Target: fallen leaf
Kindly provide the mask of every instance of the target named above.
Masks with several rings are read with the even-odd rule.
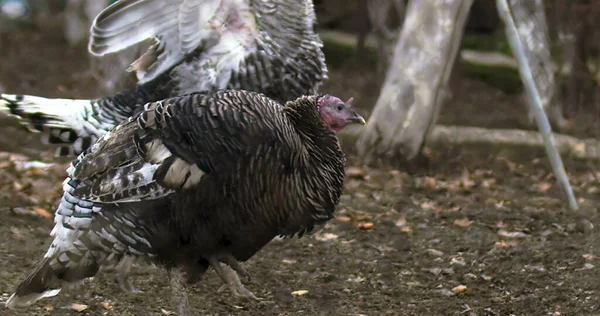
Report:
[[[175,313],[170,311],[164,310],[166,309],[161,308],[161,313],[164,315],[175,315]]]
[[[38,215],[34,211],[29,209],[18,207],[12,209],[13,212],[20,215]]]
[[[10,228],[10,230],[13,235],[14,239],[19,240],[23,239],[23,237],[24,237],[22,233],[18,228],[13,226],[13,227]]]
[[[401,230],[401,232],[407,233],[411,233],[412,231],[412,229],[410,227],[406,226],[404,227],[403,227],[399,230]]]
[[[363,178],[366,173],[366,171],[364,169],[356,167],[349,167],[346,171],[346,175],[350,178]]]
[[[461,227],[466,227],[470,226],[473,222],[474,221],[471,221],[467,218],[463,218],[461,219],[456,219],[454,222],[455,225]]]
[[[503,230],[499,230],[498,233],[499,236],[507,238],[524,238],[528,237],[528,235],[522,232],[510,232]]]
[[[466,264],[464,258],[460,257],[453,257],[452,259],[451,257],[450,264],[452,265],[456,265],[465,266]]]
[[[24,186],[21,183],[17,182],[13,182],[13,186],[14,190],[19,191],[21,191],[22,190]]]
[[[475,181],[474,181],[470,179],[470,175],[467,169],[464,169],[463,172],[461,182],[462,187],[465,189],[469,190],[475,186],[476,185]]]
[[[429,202],[424,202],[420,204],[420,208],[424,210],[427,210],[436,208],[434,202],[428,201]]]
[[[345,223],[353,221],[352,220],[352,218],[348,216],[336,216],[336,219],[337,221]]]
[[[482,181],[482,187],[487,188],[492,188],[496,183],[496,179],[486,179]]]
[[[322,234],[318,233],[314,235],[315,240],[324,241],[334,240],[338,239],[339,236],[335,234],[329,233],[324,233]]]
[[[457,286],[453,288],[452,287],[452,292],[456,294],[463,293],[467,291],[467,287],[463,285],[458,285],[460,286]]]
[[[82,304],[73,303],[71,306],[71,309],[77,312],[81,312],[86,310],[87,308],[88,310],[88,305]]]
[[[401,218],[396,221],[395,226],[400,228],[401,227],[406,226],[407,222],[405,218]]]
[[[597,257],[595,255],[591,254],[584,254],[583,257],[584,259],[589,260],[593,260]]]
[[[53,218],[53,214],[42,208],[36,208],[38,207],[34,208],[33,207],[33,211],[39,215],[43,217],[48,219],[52,219]]]
[[[109,305],[111,304],[107,302],[103,302],[101,304],[100,302],[100,306],[104,309],[106,310],[110,310],[114,307],[111,305]]]
[[[309,291],[307,290],[296,290],[298,291],[294,291],[290,294],[292,294],[292,296],[303,296],[309,293]]]
[[[374,228],[374,224],[372,223],[359,223],[357,226],[358,229],[363,230],[372,230]]]
[[[587,193],[590,194],[600,193],[600,187],[593,186],[587,189]]]
[[[356,283],[361,283],[365,281],[366,279],[362,277],[358,276],[354,278],[349,278],[345,281],[349,282]]]
[[[515,247],[519,246],[519,242],[515,241],[511,241],[507,242],[503,241],[498,241],[500,242],[495,242],[494,246],[499,247],[505,248],[510,247]]]
[[[435,178],[425,176],[427,177],[425,177],[418,179],[417,186],[418,187],[423,188],[429,190],[433,190],[437,188],[437,181]]]
[[[535,186],[536,191],[543,193],[547,192],[552,186],[550,183],[540,183]]]
[[[354,192],[354,197],[359,198],[357,199],[362,199],[367,198],[367,195],[361,192],[356,192],[355,194]]]
[[[440,257],[444,255],[445,254],[441,251],[436,249],[431,249],[431,248],[426,250],[427,253],[435,257]]]
[[[351,213],[351,215],[352,221],[357,222],[369,222],[372,220],[372,216],[364,212],[360,211],[355,211]]]

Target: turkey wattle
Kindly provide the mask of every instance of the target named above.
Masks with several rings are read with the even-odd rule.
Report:
[[[241,89],[260,92],[282,103],[306,95],[316,93],[327,73],[321,41],[313,29],[316,20],[312,0],[264,0],[260,1],[238,0],[120,0],[108,7],[97,16],[91,28],[89,51],[98,56],[121,51],[133,45],[150,40],[154,41],[146,53],[132,64],[129,71],[135,71],[139,80],[138,88],[111,97],[89,100],[52,99],[23,95],[0,94],[0,111],[21,118],[23,123],[35,130],[47,132],[47,142],[61,145],[56,153],[60,156],[78,154],[87,148],[110,129],[141,110],[145,103],[194,92],[222,89]]]
[[[237,273],[250,276],[239,262],[246,261],[276,236],[300,236],[331,219],[343,189],[345,159],[335,132],[352,123],[365,124],[364,119],[353,110],[350,103],[328,95],[300,97],[283,105],[258,93],[236,90],[196,93],[145,104],[142,112],[114,128],[73,161],[63,186],[65,192],[56,213],[52,245],[33,273],[21,283],[5,305],[11,308],[32,303],[40,298],[56,295],[63,285],[76,282],[95,275],[105,261],[130,256],[147,258],[167,268],[172,289],[181,315],[190,314],[185,288],[187,282],[195,282],[211,265],[234,294],[256,298],[240,283]]]

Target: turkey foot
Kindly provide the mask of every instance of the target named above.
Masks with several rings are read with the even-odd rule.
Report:
[[[229,288],[232,293],[233,294],[238,297],[245,297],[253,299],[259,301],[263,299],[257,297],[250,291],[244,287],[239,278],[236,272],[232,268],[227,265],[222,266],[218,259],[214,258],[208,260],[211,265],[225,284],[219,288],[217,292],[222,292],[225,288]]]
[[[243,265],[230,254],[226,254],[219,257],[219,261],[224,263],[228,265],[236,272],[240,275],[244,277],[249,281],[251,280],[251,276],[249,272],[243,267]],[[238,279],[239,283],[239,279],[237,275],[234,276]]]

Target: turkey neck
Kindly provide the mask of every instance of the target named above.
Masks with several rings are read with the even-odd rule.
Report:
[[[343,188],[345,172],[345,157],[340,147],[338,139],[334,131],[323,123],[317,107],[317,96],[306,96],[286,103],[284,110],[301,139],[305,152],[304,162],[306,163],[309,174],[307,178],[310,184],[309,190],[319,191],[319,199],[314,201],[309,197],[313,194],[307,192],[310,201],[314,208],[313,220],[325,221],[333,217],[333,211],[338,202]],[[326,197],[321,195],[326,187]]]

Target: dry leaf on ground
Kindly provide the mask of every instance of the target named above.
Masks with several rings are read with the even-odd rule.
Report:
[[[366,171],[364,169],[356,167],[350,167],[346,170],[346,174],[348,178],[361,178],[365,176],[366,175]]]
[[[88,309],[88,305],[82,304],[73,303],[71,306],[71,309],[77,312],[81,312],[86,310]]]
[[[339,236],[335,234],[329,233],[318,233],[314,235],[315,240],[324,241],[337,240]]]
[[[461,227],[466,227],[470,226],[473,222],[474,221],[471,221],[467,218],[463,218],[461,219],[456,219],[454,222],[455,225]]]
[[[294,291],[290,294],[292,294],[292,296],[303,296],[309,293],[309,291],[307,290],[296,290],[298,291]]]
[[[407,222],[405,218],[401,218],[399,219],[395,222],[395,226],[401,228],[399,227],[403,227],[406,226]]]
[[[52,219],[53,218],[53,214],[42,208],[36,208],[38,207],[34,208],[33,207],[33,211],[39,215],[43,217],[48,219]]]
[[[510,242],[502,241],[497,241],[499,242],[495,242],[494,246],[499,247],[506,248],[511,247],[515,247],[519,246],[519,242],[515,241],[508,241]]]
[[[510,232],[503,230],[499,230],[498,233],[499,236],[507,238],[524,238],[528,237],[528,235],[522,232]]]
[[[372,230],[374,228],[374,224],[372,223],[359,223],[357,226],[358,229],[363,230]]]
[[[457,293],[455,294],[463,293],[467,291],[467,287],[463,285],[458,285],[460,286],[457,286],[453,288],[452,287],[452,292]]]
[[[100,303],[100,305],[103,309],[108,310],[110,310],[114,307],[108,302],[104,302]]]

